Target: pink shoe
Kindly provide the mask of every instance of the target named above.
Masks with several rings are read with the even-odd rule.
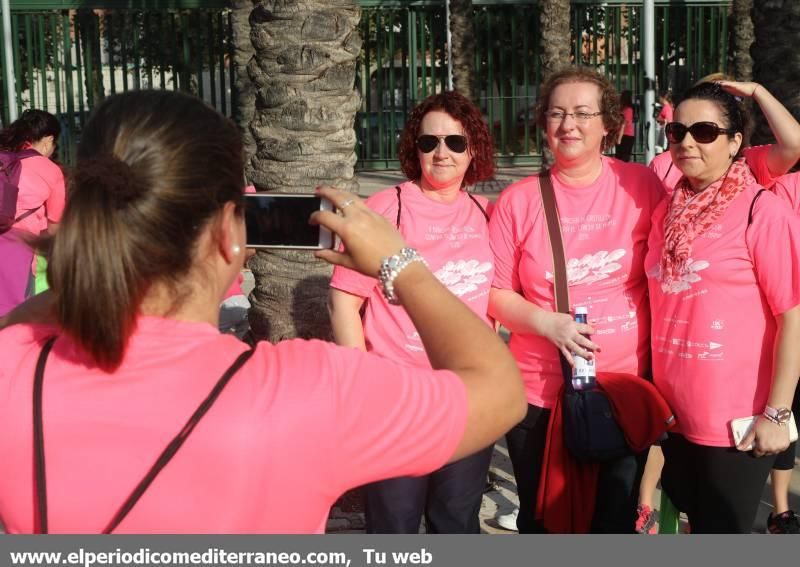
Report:
[[[637,518],[635,526],[635,531],[640,534],[653,535],[657,533],[656,518],[656,512],[648,506],[644,505],[637,506]]]

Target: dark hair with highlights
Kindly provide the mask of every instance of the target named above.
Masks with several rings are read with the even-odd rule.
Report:
[[[119,366],[143,300],[152,283],[166,283],[173,292],[174,308],[185,294],[179,287],[192,266],[198,237],[227,202],[234,202],[240,215],[243,207],[243,156],[241,136],[235,125],[195,97],[171,91],[135,91],[108,97],[97,108],[83,131],[67,204],[56,236],[43,238],[40,244],[49,256],[48,279],[56,300],[57,319],[63,330],[85,349],[99,367],[110,372]]]
[[[685,92],[678,107],[685,101],[692,99],[709,101],[716,105],[725,123],[718,126],[742,134],[742,143],[737,154],[734,159],[738,158],[741,154],[749,137],[750,121],[749,116],[735,96],[725,91],[717,82],[701,82],[692,87]],[[730,139],[734,134],[727,134]]]
[[[602,119],[605,128],[608,132],[603,141],[601,150],[604,151],[614,147],[621,131],[624,127],[624,119],[619,95],[611,82],[598,72],[586,67],[568,67],[551,75],[541,88],[536,107],[537,124],[542,130],[546,130],[547,124],[545,113],[549,110],[550,98],[555,88],[563,84],[582,83],[588,83],[596,85],[600,92],[599,109],[602,113]]]
[[[24,110],[20,117],[0,132],[0,149],[10,151],[20,151],[26,143],[35,143],[48,136],[52,136],[56,141],[61,133],[61,127],[56,117],[48,112],[34,109]]]
[[[416,142],[422,120],[426,114],[432,111],[443,111],[462,124],[468,143],[468,150],[471,156],[471,163],[465,174],[463,185],[468,186],[491,178],[495,171],[494,143],[486,123],[479,109],[468,99],[456,91],[448,91],[429,96],[413,109],[400,136],[399,147],[399,157],[401,169],[409,180],[419,180],[422,173],[416,146]]]

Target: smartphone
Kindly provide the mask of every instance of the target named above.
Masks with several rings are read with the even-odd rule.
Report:
[[[735,419],[731,421],[730,425],[735,444],[738,445],[748,434],[754,425],[759,416],[757,415]],[[791,443],[798,440],[798,430],[793,413],[790,420],[787,425],[789,433],[789,439]],[[752,450],[752,445],[744,449],[746,451]]]
[[[309,224],[309,217],[316,211],[334,211],[334,206],[330,201],[316,195],[304,194],[248,193],[245,198],[246,246],[256,248],[311,249],[333,248],[335,236],[327,229],[321,226]]]

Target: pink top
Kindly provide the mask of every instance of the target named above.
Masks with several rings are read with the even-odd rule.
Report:
[[[598,367],[602,370],[646,375],[649,365],[649,314],[647,302],[647,283],[643,267],[651,215],[663,195],[661,183],[645,166],[604,157],[601,175],[591,186],[580,188],[566,185],[554,174],[552,178],[558,204],[566,255],[571,306],[588,306],[590,320],[598,331],[591,339],[601,345],[602,352],[598,354]],[[496,265],[494,287],[518,292],[531,302],[548,311],[555,311],[552,275],[553,265],[548,233],[540,198],[538,176],[532,176],[508,186],[497,201],[490,225],[490,237]],[[510,347],[522,372],[529,403],[541,407],[552,407],[563,380],[557,348],[543,336],[512,332]]]
[[[120,533],[290,533],[323,532],[331,504],[348,489],[386,477],[425,474],[442,466],[452,455],[463,434],[467,409],[466,392],[460,379],[452,372],[405,368],[369,354],[319,341],[290,340],[274,345],[262,341],[251,359],[232,379],[208,413],[116,531]],[[99,533],[227,368],[247,346],[233,337],[221,334],[209,324],[142,317],[119,371],[109,375],[97,369],[68,337],[59,338],[47,362],[44,386],[44,418],[50,528],[53,533]],[[15,325],[0,332],[0,503],[0,518],[9,533],[32,532],[34,507],[31,391],[36,361],[45,337],[55,333],[52,327]]]
[[[632,137],[635,135],[634,124],[634,108],[627,106],[622,108],[622,112],[625,122],[623,133],[623,135]]]
[[[665,103],[662,107],[657,117],[657,121],[661,124],[665,124],[673,121],[673,115],[674,111],[673,106],[669,103]]]
[[[409,246],[416,248],[426,260],[436,277],[488,324],[488,296],[494,272],[493,260],[488,240],[488,223],[479,208],[463,190],[453,203],[444,203],[427,198],[415,183],[409,181],[402,184],[400,230]],[[422,344],[412,322],[402,307],[390,305],[384,298],[375,278],[367,277],[348,269],[337,266],[334,271],[330,287],[367,299],[363,320],[367,350],[404,363],[426,367],[430,366]],[[395,187],[376,193],[366,201],[367,206],[384,216],[394,225],[397,219],[398,200]],[[489,202],[483,197],[475,196],[485,211]]]
[[[725,447],[734,445],[729,425],[731,420],[762,413],[767,400],[773,375],[773,351],[777,316],[800,304],[800,224],[788,207],[772,194],[766,191],[758,199],[754,208],[753,223],[747,228],[749,207],[760,188],[754,183],[735,198],[716,226],[693,242],[690,261],[682,278],[667,289],[661,286],[659,263],[664,241],[664,220],[668,203],[664,200],[654,215],[646,262],[653,318],[652,331],[654,382],[678,417],[676,430],[692,442],[703,445]]]
[[[770,187],[774,182],[776,177],[768,170],[767,157],[772,145],[761,145],[744,148],[742,154],[757,182],[764,187]],[[675,186],[683,175],[679,168],[673,164],[670,152],[666,151],[654,157],[649,166],[662,181],[667,194],[671,195]]]
[[[60,221],[64,209],[66,192],[64,178],[61,168],[47,157],[41,156],[34,156],[22,160],[21,164],[16,215],[17,217],[29,210],[39,207],[37,211],[15,224],[14,228],[38,235],[47,229],[49,221],[55,223]]]
[[[800,214],[800,172],[794,172],[778,177],[771,189],[774,193],[789,203],[792,209],[795,213]]]

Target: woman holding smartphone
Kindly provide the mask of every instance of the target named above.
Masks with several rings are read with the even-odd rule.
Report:
[[[409,181],[376,193],[365,204],[396,226],[409,244],[421,252],[438,279],[491,328],[487,315],[488,295],[493,275],[493,262],[488,240],[488,200],[468,194],[465,187],[492,177],[494,170],[494,154],[491,136],[478,108],[457,92],[445,92],[427,98],[412,111],[401,135],[399,152],[402,169]],[[423,514],[428,533],[480,533],[478,514],[492,453],[490,447],[472,456],[450,464],[426,476],[396,478],[366,486],[368,533],[418,533]],[[334,336],[337,343],[382,355],[388,359],[415,367],[424,372],[430,368],[416,323],[403,310],[386,299],[374,278],[336,267],[332,278],[329,304]],[[376,444],[391,443],[390,439],[375,436]]]
[[[0,324],[0,401],[0,520],[8,533],[296,533],[323,532],[330,506],[347,489],[388,477],[425,474],[485,448],[521,417],[524,409],[520,375],[500,338],[437,280],[394,228],[352,195],[330,189],[321,190],[343,213],[320,212],[311,219],[340,235],[348,251],[319,250],[318,257],[366,274],[377,274],[383,263],[394,268],[381,274],[381,289],[413,319],[431,365],[412,369],[380,357],[320,341],[290,340],[274,345],[262,341],[253,348],[217,330],[219,303],[242,267],[245,248],[241,136],[235,125],[198,99],[170,91],[136,91],[106,98],[83,130],[69,201],[57,234],[40,242],[49,255],[48,275],[52,290],[27,301]]]

